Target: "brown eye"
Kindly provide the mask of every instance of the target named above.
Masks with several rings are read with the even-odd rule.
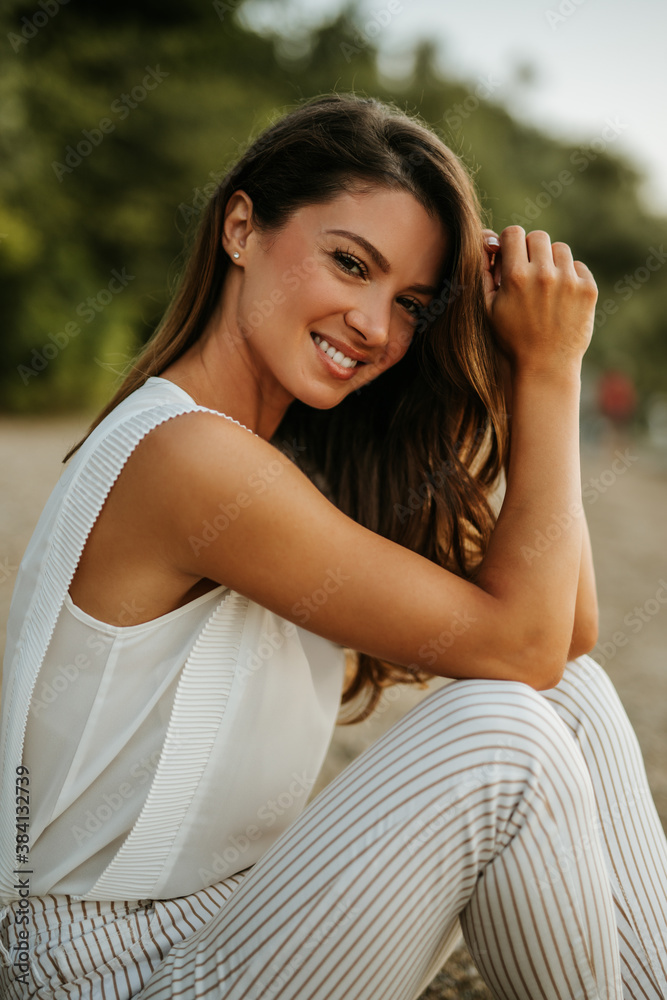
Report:
[[[423,308],[422,303],[417,300],[406,298],[401,298],[398,301],[415,319],[419,318]]]
[[[351,253],[338,249],[333,253],[333,257],[341,268],[348,273],[358,276],[367,278],[368,272],[363,262]],[[353,269],[358,268],[358,273]]]

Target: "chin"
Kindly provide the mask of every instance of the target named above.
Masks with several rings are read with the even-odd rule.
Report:
[[[304,404],[314,409],[323,410],[327,410],[332,408],[341,403],[344,399],[356,390],[346,386],[346,391],[331,392],[312,390],[307,390],[296,395],[297,399]]]

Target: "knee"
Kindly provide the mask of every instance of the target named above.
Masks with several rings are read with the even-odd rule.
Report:
[[[575,731],[582,726],[587,727],[597,722],[603,721],[606,727],[610,725],[625,727],[629,722],[617,692],[609,676],[601,665],[590,656],[585,654],[567,663],[563,677],[557,688],[543,693],[545,699],[553,704],[560,715],[564,717],[569,727]]]
[[[540,693],[522,682],[466,680],[439,689],[417,706],[425,711],[415,725],[420,731],[422,758],[439,761],[441,766],[441,790],[436,821],[428,812],[429,836],[467,807],[475,808],[476,800],[502,820],[496,828],[505,830],[510,817],[518,818],[521,810],[551,808],[553,802],[562,802],[567,810],[585,801],[590,804],[592,793],[590,776],[579,747],[559,715]],[[435,775],[429,771],[431,782]]]
[[[420,704],[427,706],[430,702],[435,706],[439,704],[444,711],[455,711],[456,716],[471,722],[498,717],[504,717],[515,722],[529,721],[538,717],[546,719],[547,725],[554,713],[542,694],[529,685],[520,681],[473,679],[461,679],[435,691]]]
[[[491,751],[494,763],[525,761],[528,756],[541,766],[551,768],[555,760],[560,768],[569,768],[573,774],[580,772],[582,763],[580,751],[568,728],[552,704],[539,692],[528,685],[518,681],[496,681],[465,679],[453,683],[435,692],[422,702],[421,706],[432,716],[439,715],[444,724],[443,731],[450,738],[458,738],[465,744],[473,744]]]
[[[537,691],[525,684],[518,682],[498,682],[498,689],[485,717],[488,735],[492,740],[492,759],[484,771],[485,778],[493,781],[510,782],[512,787],[522,787],[524,791],[543,803],[557,801],[568,803],[574,808],[576,803],[591,802],[593,797],[591,778],[582,750],[566,723],[554,706]]]
[[[576,682],[593,687],[600,686],[610,683],[608,675],[602,666],[588,654],[584,654],[567,662],[563,677],[562,682]]]

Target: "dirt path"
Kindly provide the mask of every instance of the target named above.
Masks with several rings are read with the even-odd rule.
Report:
[[[651,786],[663,824],[667,830],[667,605],[659,600],[667,591],[667,460],[643,447],[620,448],[620,458],[612,446],[583,453],[584,496],[595,556],[601,612],[600,641],[594,655],[603,664],[617,688],[641,743]],[[85,418],[44,420],[0,418],[0,483],[3,500],[0,516],[0,640],[4,649],[5,625],[17,566],[48,494],[63,468],[60,462],[66,450],[76,441],[87,425]],[[429,693],[396,688],[373,718],[358,726],[338,728],[314,794],[417,701]],[[460,948],[422,1000],[480,1000],[491,997],[477,975],[465,948]],[[431,683],[429,691],[444,682],[438,680]]]

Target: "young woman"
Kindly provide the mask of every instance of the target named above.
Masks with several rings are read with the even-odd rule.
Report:
[[[581,360],[591,336],[596,287],[588,268],[542,231],[483,231],[473,187],[456,157],[422,124],[374,101],[336,95],[306,103],[265,131],[222,182],[205,213],[178,292],[162,324],[71,460],[47,504],[21,565],[10,614],[4,679],[0,953],[4,997],[362,999],[417,998],[463,935],[490,991],[497,998],[667,998],[667,849],[633,731],[608,677],[587,654],[596,641],[596,598],[590,547],[580,497],[578,418]],[[423,700],[303,809],[331,736],[341,696],[367,714],[386,685],[431,675],[457,679]],[[488,501],[504,465],[508,485],[497,520]],[[346,650],[355,652],[355,670],[343,693]]]

